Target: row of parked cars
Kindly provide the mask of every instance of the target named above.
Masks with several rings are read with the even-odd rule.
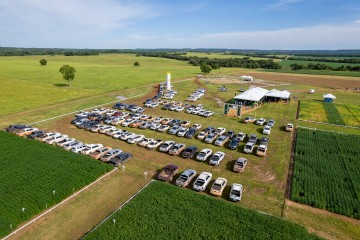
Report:
[[[132,154],[124,152],[120,149],[113,149],[110,147],[105,147],[101,144],[86,144],[73,138],[71,138],[67,135],[62,134],[58,132],[47,132],[43,130],[26,125],[11,125],[4,130],[13,133],[19,136],[37,140],[46,143],[50,145],[55,145],[69,151],[80,154],[87,155],[91,157],[111,164],[115,166],[119,166],[127,161],[132,158]]]
[[[193,181],[192,188],[193,190],[202,192],[206,190],[213,176],[211,172],[204,172],[200,173],[196,179],[197,171],[192,169],[187,169],[181,173],[179,177],[176,179],[175,183],[177,186],[184,187],[190,186],[192,181]],[[177,165],[172,164],[168,164],[168,165],[164,167],[157,177],[159,180],[168,182],[172,181],[173,177],[178,173],[179,169]],[[228,182],[226,178],[218,177],[210,187],[210,194],[217,196],[222,196],[224,190]],[[243,189],[242,185],[237,183],[232,183],[229,198],[230,200],[236,202],[241,200],[242,196]]]
[[[204,88],[200,88],[196,89],[193,93],[191,93],[187,99],[187,101],[194,102],[198,100],[206,93],[206,89]]]

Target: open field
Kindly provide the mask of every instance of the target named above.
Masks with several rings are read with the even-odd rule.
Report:
[[[316,75],[322,75],[339,76],[356,77],[360,77],[360,72],[352,71],[341,71],[323,70],[309,70],[305,69],[301,70],[295,70],[277,69],[265,69],[267,70],[262,70],[268,72],[287,73],[299,74]]]
[[[357,66],[360,64],[352,63],[346,63],[328,62],[322,62],[314,61],[296,60],[281,60],[280,65],[286,68],[290,68],[291,64],[300,64],[305,66],[309,64],[324,64],[333,67],[339,67],[343,65]]]
[[[33,140],[27,140],[17,136],[1,131],[0,133],[1,143],[0,150],[2,154],[0,165],[0,179],[1,183],[0,188],[1,195],[0,206],[0,237],[10,232],[10,223],[14,229],[21,223],[29,219],[49,207],[59,202],[76,191],[89,184],[102,174],[112,169],[112,167],[84,156],[79,155]],[[23,212],[21,208],[25,208]]]
[[[275,217],[265,215],[252,210],[239,207],[227,202],[217,200],[211,197],[164,183],[156,181],[152,183],[139,194],[127,205],[122,209],[114,214],[94,231],[88,235],[83,239],[161,239],[165,238],[174,239],[255,239],[317,239],[316,235],[309,235],[306,230],[288,221],[285,221]],[[115,224],[112,222],[115,218]]]
[[[312,121],[329,123],[333,124],[353,126],[360,127],[360,123],[359,119],[360,113],[360,105],[344,104],[330,103],[326,103],[322,101],[314,101],[311,100],[307,101],[300,101],[300,107],[299,118],[303,120],[308,120]]]
[[[359,148],[355,147],[360,141],[360,136],[356,135],[346,135],[321,131],[314,131],[298,128],[294,164],[294,172],[292,178],[291,199],[298,202],[340,214],[355,218],[360,218],[360,193],[359,168],[360,164],[359,157],[360,153]]]

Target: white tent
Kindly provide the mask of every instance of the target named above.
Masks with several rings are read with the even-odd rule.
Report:
[[[284,99],[289,99],[291,94],[291,93],[285,90],[279,91],[281,90],[272,89],[274,90],[268,91],[268,93],[264,96],[277,98]]]
[[[234,99],[243,100],[252,101],[257,102],[261,100],[269,91],[260,87],[254,87],[256,88],[252,88],[234,97]]]
[[[326,98],[335,99],[337,98],[333,95],[329,93],[330,94],[327,94],[323,95],[323,98]]]
[[[241,75],[243,76],[240,76],[241,79],[245,81],[253,81],[253,77],[251,76]]]

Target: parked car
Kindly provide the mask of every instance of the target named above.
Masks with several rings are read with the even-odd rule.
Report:
[[[54,136],[61,136],[61,134],[57,132],[48,132],[43,135],[37,138],[36,140],[38,140],[42,142],[47,142],[45,141],[53,137]]]
[[[123,151],[120,149],[112,149],[108,151],[102,156],[100,158],[101,161],[106,162],[110,161],[113,157],[121,153]]]
[[[152,141],[148,144],[146,145],[146,149],[151,150],[155,149],[160,146],[163,142],[161,139],[157,139],[157,140]]]
[[[88,146],[85,144],[80,144],[78,145],[77,145],[71,148],[70,151],[74,152],[75,153],[82,153],[80,152]]]
[[[24,128],[23,128],[17,131],[16,134],[17,135],[21,137],[24,137],[30,135],[32,132],[40,130],[38,128],[26,127]]]
[[[225,153],[223,152],[218,151],[210,158],[209,163],[211,165],[213,165],[218,166],[223,159],[224,159],[225,155]]]
[[[236,147],[238,147],[240,143],[240,139],[236,137],[234,137],[230,142],[228,147],[230,148],[228,149],[234,150],[238,148]]]
[[[245,123],[252,123],[256,121],[256,118],[251,117],[247,117],[242,121]]]
[[[205,191],[212,178],[212,174],[208,172],[202,172],[199,176],[195,181],[193,184],[193,189],[197,191]]]
[[[167,124],[174,119],[170,118],[164,118],[161,123],[162,124],[168,125]]]
[[[182,157],[185,158],[192,158],[194,156],[198,149],[196,146],[188,146],[182,153]]]
[[[267,125],[271,127],[271,128],[274,127],[275,123],[275,120],[271,119],[267,122]]]
[[[225,188],[227,183],[227,179],[219,177],[218,177],[213,184],[210,190],[210,194],[217,196],[221,196],[223,192],[223,191]]]
[[[229,199],[234,202],[237,202],[241,200],[243,188],[241,184],[235,183],[234,182],[231,186],[230,194],[229,195]]]
[[[215,128],[211,126],[208,126],[204,131],[208,133],[209,134],[214,132],[215,130]]]
[[[202,131],[197,135],[197,139],[201,140],[205,139],[205,137],[209,134],[207,132],[203,131]]]
[[[245,169],[248,163],[248,160],[245,158],[239,157],[241,158],[238,158],[233,167],[233,171],[238,172],[243,172]]]
[[[197,130],[201,129],[202,125],[200,124],[195,124],[191,127]]]
[[[77,145],[81,145],[83,144],[82,142],[74,141],[69,143],[68,143],[64,145],[63,146],[64,149],[68,151],[70,151],[71,148],[77,146]]]
[[[64,147],[63,146],[72,142],[75,142],[75,139],[73,138],[64,138],[63,140],[56,142],[56,145],[60,147]]]
[[[167,132],[165,131],[169,130],[170,126],[168,125],[161,125],[157,130],[157,131],[162,132]]]
[[[209,117],[213,115],[214,113],[211,111],[206,111],[201,115],[204,117]]]
[[[244,153],[252,153],[254,149],[255,145],[256,144],[252,142],[248,142],[245,146],[244,149]]]
[[[216,135],[222,135],[226,132],[226,128],[220,127],[216,129],[215,132]]]
[[[192,180],[196,175],[196,171],[192,169],[187,169],[177,178],[176,182],[175,182],[177,186],[183,187],[187,187]]]
[[[265,145],[259,145],[259,146],[256,153],[258,156],[266,156],[267,154],[267,147],[269,146]]]
[[[229,137],[226,135],[223,135],[219,136],[216,140],[214,144],[217,146],[222,146],[227,142],[229,141]]]
[[[117,128],[113,126],[104,126],[100,128],[98,132],[102,134],[104,134],[108,131],[115,129]]]
[[[30,139],[35,139],[45,134],[45,131],[41,130],[36,130],[38,131],[34,131],[29,135],[26,136]]]
[[[215,140],[217,136],[215,133],[211,133],[208,135],[207,136],[204,140],[206,143],[213,143],[214,139]]]
[[[96,151],[96,150],[101,148],[104,146],[101,144],[88,144],[85,148],[80,151],[81,154],[87,155],[91,153],[92,152]]]
[[[197,131],[195,128],[190,128],[186,133],[184,137],[191,139],[189,138],[193,138]]]
[[[249,142],[253,142],[255,145],[257,142],[258,138],[256,134],[251,134],[249,140]]]
[[[197,155],[196,160],[201,161],[206,161],[212,153],[212,150],[210,149],[204,149],[200,151]]]
[[[152,123],[149,128],[151,130],[156,130],[162,126],[160,123]]]
[[[176,125],[172,127],[171,128],[168,133],[174,135],[175,135],[180,131],[181,127],[182,126]]]
[[[147,129],[151,127],[152,123],[150,122],[146,122],[148,121],[144,122],[138,127],[141,129]]]
[[[171,155],[179,155],[185,148],[185,144],[179,143],[174,144],[169,150],[168,153]]]
[[[228,139],[233,139],[234,138],[236,134],[234,130],[228,130],[224,135],[228,136],[230,138]]]
[[[178,172],[178,166],[173,164],[169,164],[165,166],[159,174],[157,178],[160,180],[168,182],[170,182],[173,178]]]
[[[154,141],[154,139],[150,138],[144,138],[143,140],[138,143],[138,145],[142,147],[146,147],[146,145],[150,143],[152,141]]]
[[[240,141],[245,141],[247,137],[247,134],[242,132],[239,132],[236,137],[240,139]]]
[[[286,131],[291,132],[294,130],[294,125],[290,123],[288,123],[285,129]]]
[[[184,137],[186,133],[187,133],[189,129],[185,127],[181,127],[179,131],[177,132],[177,136],[182,137]]]
[[[269,141],[269,138],[267,137],[262,137],[260,143],[260,145],[268,145]]]
[[[135,135],[130,137],[127,139],[127,141],[128,143],[133,144],[137,143],[143,140],[145,137],[144,135]]]
[[[131,132],[127,132],[122,134],[121,135],[119,139],[124,140],[122,141],[127,141],[129,138],[137,134]]]
[[[264,124],[266,121],[267,120],[263,118],[259,118],[256,122],[255,124],[258,125],[264,125]]]
[[[126,162],[132,158],[132,155],[129,153],[122,152],[111,159],[107,162],[115,166],[116,167],[117,167],[122,164]]]
[[[181,120],[177,119],[173,119],[167,124],[171,127],[172,127],[176,125],[180,125],[181,124]]]
[[[175,143],[176,142],[169,140],[171,141],[166,141],[160,145],[159,150],[159,151],[164,152],[168,152],[170,149]]]
[[[56,143],[68,138],[68,136],[66,135],[55,135],[51,137],[46,139],[45,143],[52,145],[52,144],[56,144]]]
[[[89,154],[89,156],[95,159],[98,159],[108,152],[108,151],[112,149],[111,147],[102,147],[98,149]]]
[[[265,127],[264,125],[263,134],[269,135],[271,132],[271,127],[267,125]]]

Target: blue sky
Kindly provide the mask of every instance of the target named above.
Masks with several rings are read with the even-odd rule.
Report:
[[[166,0],[60,0],[13,0],[9,1],[0,1],[0,46],[15,47],[46,47],[69,48],[227,48],[250,49],[360,49],[360,0],[221,0],[198,0]]]

